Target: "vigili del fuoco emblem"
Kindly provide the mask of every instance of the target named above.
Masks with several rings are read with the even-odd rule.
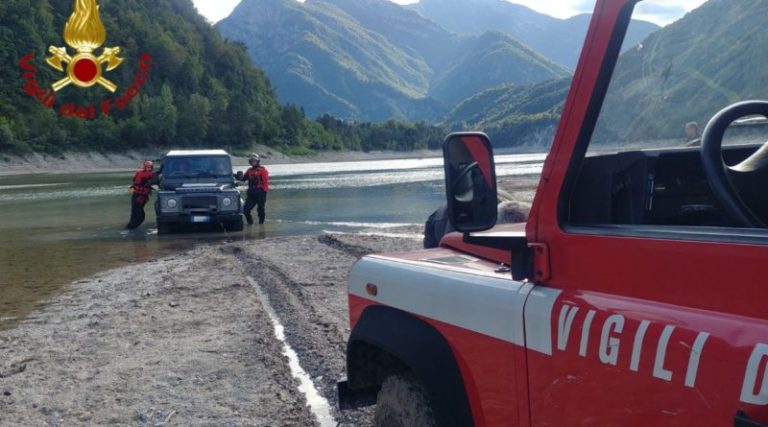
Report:
[[[99,7],[94,0],[75,0],[73,12],[66,23],[63,35],[65,43],[77,52],[71,57],[65,47],[50,46],[48,51],[53,55],[45,60],[50,66],[60,71],[65,71],[63,64],[67,64],[66,69],[67,76],[53,83],[52,87],[54,91],[58,91],[70,84],[83,88],[87,88],[97,84],[114,93],[117,89],[117,85],[103,76],[103,66],[106,66],[106,71],[112,71],[122,63],[123,59],[116,56],[120,53],[121,47],[105,47],[99,57],[95,56],[94,52],[103,45],[106,39],[106,31],[99,15]]]

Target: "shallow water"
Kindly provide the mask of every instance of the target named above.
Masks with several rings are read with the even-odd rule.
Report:
[[[161,236],[157,235],[152,204],[146,206],[147,220],[139,230],[128,232],[123,230],[130,210],[128,188],[133,173],[56,174],[0,177],[0,328],[11,326],[75,280],[118,266],[143,262],[191,248],[194,244],[232,239],[258,239],[277,236],[316,234],[326,231],[402,234],[404,226],[414,230],[423,224],[429,214],[444,201],[442,159],[397,160],[283,165],[266,165],[270,171],[272,188],[267,200],[267,223],[263,226],[248,227],[244,232],[228,234],[218,230]],[[540,171],[544,155],[506,155],[497,157],[497,172],[499,176],[536,174]]]

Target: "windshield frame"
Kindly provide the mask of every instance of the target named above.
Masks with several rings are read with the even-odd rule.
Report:
[[[213,155],[208,154],[204,155],[181,155],[167,156],[163,161],[161,172],[163,180],[190,180],[211,179],[220,180],[224,179],[231,181],[233,172],[231,157],[227,155]],[[205,171],[195,171],[192,165],[195,161],[200,163],[201,159],[207,159],[210,164],[214,160],[225,159],[227,164],[228,172],[218,173],[212,169]],[[190,169],[185,172],[179,170],[174,170],[170,173],[166,172],[169,165],[173,165],[175,169],[176,163],[182,161],[186,162],[178,165],[187,164]]]
[[[556,209],[557,223],[560,229],[564,231],[573,228],[566,220],[569,203],[582,165],[587,155],[592,138],[616,67],[635,7],[641,0],[626,0],[618,13],[598,73],[581,126],[571,151],[565,176],[559,192]],[[590,34],[588,34],[584,46],[584,51],[578,65],[572,86],[580,84],[576,79],[587,65],[585,59],[590,53],[585,51],[594,40],[590,40]],[[594,21],[599,20],[601,5],[603,9],[610,1],[598,0],[590,27],[589,33],[593,32]],[[556,148],[561,135],[557,135],[553,147]],[[568,100],[575,103],[577,100]],[[571,92],[575,91],[573,86]],[[569,98],[574,94],[570,93]],[[559,129],[558,134],[563,130]]]
[[[609,42],[605,50],[578,134],[571,146],[570,153],[566,152],[570,145],[567,136],[561,134],[568,123],[560,123],[550,156],[557,150],[570,155],[567,168],[557,196],[556,206],[547,206],[555,209],[556,215],[557,232],[567,235],[590,235],[595,236],[651,238],[664,240],[722,242],[761,245],[768,244],[768,229],[752,229],[732,227],[687,227],[675,225],[649,227],[644,225],[624,224],[603,224],[575,225],[568,222],[568,208],[582,166],[588,155],[589,148],[620,57],[622,44],[634,13],[635,7],[643,0],[626,0],[622,6],[614,24]],[[598,0],[585,44],[564,111],[568,111],[569,103],[578,103],[578,99],[572,99],[574,90],[578,89],[580,73],[589,75],[589,64],[587,58],[600,48],[589,45],[596,42],[590,39],[590,34],[602,25],[594,22],[600,20],[599,13],[606,9],[610,9],[611,0]],[[556,175],[556,167],[545,165],[542,175],[543,182],[549,178],[546,174]],[[539,230],[540,225],[536,224],[534,229],[538,239],[543,239],[541,235],[555,230]],[[643,151],[636,148],[628,148],[624,150],[610,150],[614,153],[620,152]],[[532,230],[528,228],[528,236]],[[649,234],[650,227],[654,231]]]

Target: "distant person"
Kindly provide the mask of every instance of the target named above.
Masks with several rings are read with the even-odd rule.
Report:
[[[249,156],[249,164],[252,166],[243,175],[242,180],[248,183],[247,197],[244,209],[244,214],[249,225],[254,223],[251,213],[254,207],[257,206],[257,211],[260,225],[265,223],[265,209],[267,194],[269,191],[269,174],[267,169],[260,164],[260,156],[254,153]]]
[[[696,122],[689,122],[685,125],[684,129],[687,140],[686,146],[691,146],[689,147],[698,146],[701,144],[701,136],[700,138],[698,123]]]
[[[137,171],[133,179],[133,183],[130,189],[132,194],[131,201],[131,214],[129,222],[125,228],[129,230],[133,230],[141,225],[145,219],[144,207],[149,199],[152,191],[152,184],[156,181],[156,176],[154,172],[154,165],[152,161],[147,160],[143,162],[143,167]]]

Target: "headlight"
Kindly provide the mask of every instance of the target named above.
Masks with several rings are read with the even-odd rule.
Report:
[[[166,201],[167,206],[170,208],[175,208],[177,207],[177,203],[176,199],[171,198]]]
[[[227,207],[231,206],[233,202],[231,198],[227,197],[224,197],[222,201],[223,206]]]

